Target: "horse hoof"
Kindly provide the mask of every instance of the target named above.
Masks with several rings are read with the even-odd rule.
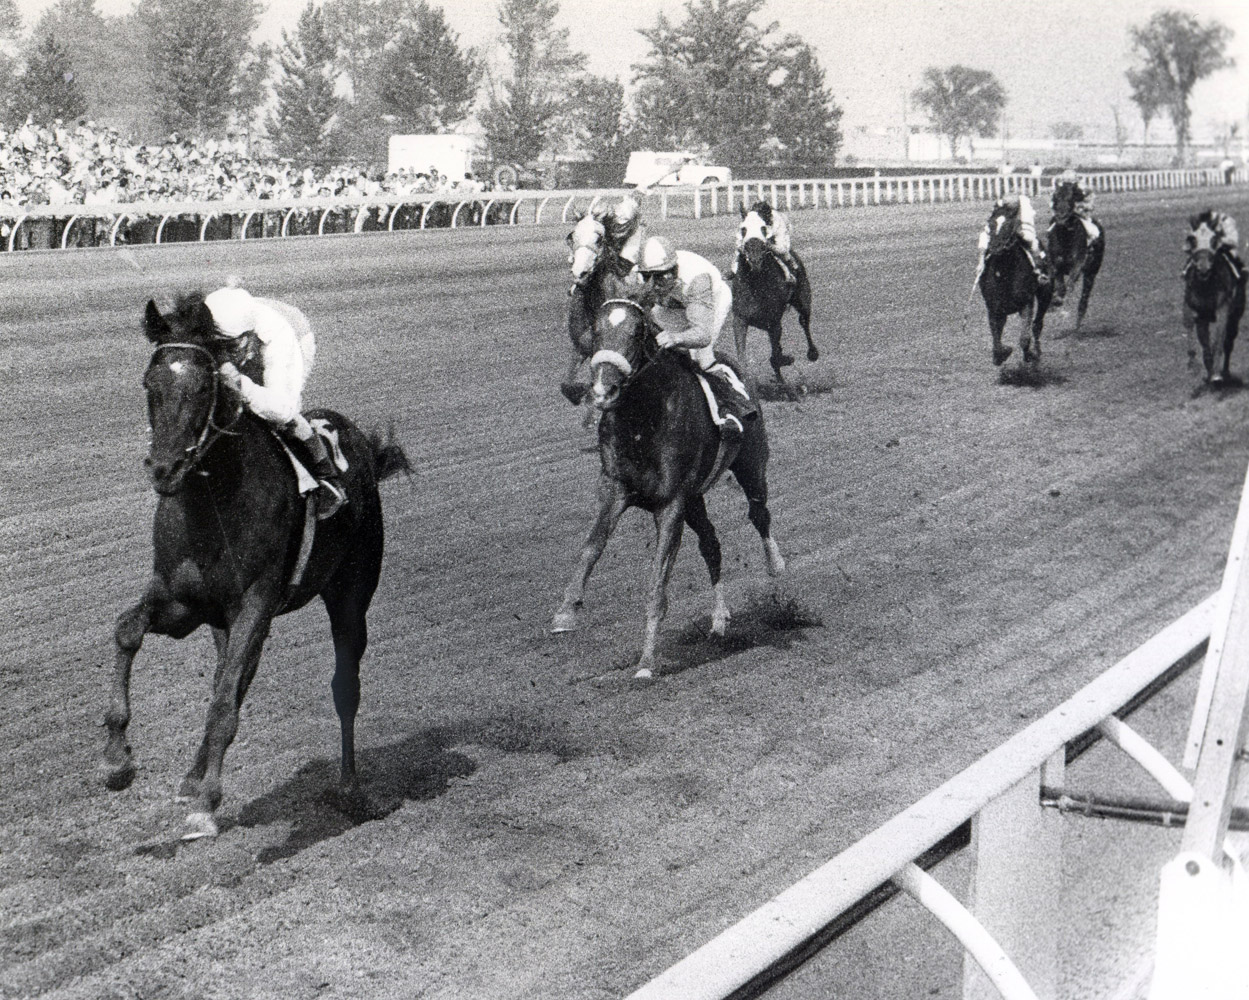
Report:
[[[132,784],[137,772],[135,765],[129,761],[119,766],[107,768],[103,775],[103,783],[110,791],[120,791],[128,788]]]
[[[786,568],[786,563],[777,543],[770,538],[765,542],[767,561],[768,574],[773,577],[782,575]]]
[[[1010,356],[1013,352],[1013,348],[1007,347],[1002,348],[995,348],[992,355],[994,365],[999,366],[1003,364]]]
[[[557,634],[572,631],[576,629],[575,613],[560,611],[553,618],[550,629],[552,634]]]
[[[784,353],[780,353],[773,364],[774,369],[793,365],[795,361],[794,356]]]
[[[654,676],[652,668],[648,667],[642,667],[637,670],[633,676],[634,680],[652,680]]]
[[[218,834],[218,827],[211,813],[203,812],[194,812],[187,815],[185,831],[182,836],[182,841],[191,841],[204,838],[215,838]]]
[[[818,349],[811,347],[807,354],[808,361],[813,362],[818,361],[820,355]]]
[[[726,635],[729,622],[731,619],[727,613],[722,616],[713,616],[710,632],[714,636],[723,637]]]

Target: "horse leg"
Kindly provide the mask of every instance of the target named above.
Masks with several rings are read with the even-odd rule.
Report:
[[[573,630],[576,626],[576,612],[582,605],[586,582],[613,532],[620,517],[628,506],[628,500],[624,490],[617,482],[604,475],[600,477],[598,501],[599,506],[579,554],[577,566],[565,591],[562,603],[552,620],[551,631],[557,633]]]
[[[655,659],[655,649],[659,626],[667,613],[667,601],[666,590],[680,545],[684,525],[685,505],[682,498],[678,498],[654,513],[656,529],[656,553],[652,568],[646,612],[646,622],[641,653],[635,678],[644,679],[652,677]]]
[[[778,576],[785,571],[785,561],[778,546],[771,533],[771,515],[767,505],[768,493],[766,470],[768,455],[766,439],[759,421],[752,421],[744,438],[741,450],[730,468],[742,489],[748,502],[748,517],[758,532],[762,541],[769,575]]]
[[[811,362],[819,360],[819,351],[814,342],[810,328],[810,296],[809,288],[804,300],[801,296],[795,303],[795,308],[798,313],[801,327],[808,345],[807,359]]]
[[[267,592],[268,588],[254,587],[243,598],[241,610],[230,625],[223,667],[214,689],[208,711],[204,735],[195,765],[187,776],[193,780],[202,763],[202,775],[187,818],[187,829],[182,838],[187,840],[216,835],[219,829],[213,815],[222,800],[221,774],[225,752],[237,733],[239,712],[247,690],[255,674],[263,645],[279,603],[277,596]]]
[[[121,790],[130,786],[135,775],[135,768],[131,749],[126,738],[126,732],[131,717],[129,692],[132,663],[151,624],[152,609],[146,597],[118,617],[114,634],[116,649],[115,663],[109,707],[104,718],[108,734],[104,755],[105,772],[104,783],[110,790]]]
[[[1020,315],[1021,324],[1020,345],[1025,362],[1038,362],[1040,357],[1040,348],[1039,343],[1033,344],[1033,323],[1035,312],[1035,299],[1021,310]]]
[[[700,552],[707,566],[715,596],[715,605],[712,616],[711,633],[717,635],[724,636],[731,615],[724,597],[721,581],[721,548],[717,533],[707,514],[704,497],[696,494],[686,502],[685,521],[697,534]]]
[[[207,764],[207,756],[205,748],[201,745],[193,764],[183,779],[178,792],[175,797],[175,802],[189,802],[195,800],[198,796]],[[220,682],[225,669],[229,634],[228,629],[213,627],[212,632],[217,658],[212,688],[215,691]]]
[[[992,358],[994,365],[999,366],[1003,364],[1013,352],[1013,348],[1002,345],[1002,337],[1007,317],[1007,314],[989,312],[989,322],[992,339]]]
[[[372,586],[361,580],[345,581],[342,586],[332,585],[322,595],[330,620],[335,656],[335,670],[331,685],[336,712],[340,721],[341,743],[340,794],[354,798],[359,791],[355,757],[354,726],[360,700],[359,666],[367,646],[367,626],[366,615],[376,582],[375,578]]]
[[[794,358],[783,352],[781,345],[782,331],[782,323],[779,317],[767,331],[770,343],[770,362],[778,382],[784,381],[781,371],[782,367],[794,364]]]

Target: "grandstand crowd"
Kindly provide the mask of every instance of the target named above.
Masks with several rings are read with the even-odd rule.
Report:
[[[175,134],[160,144],[131,144],[114,129],[99,127],[88,120],[65,126],[59,119],[48,126],[28,122],[11,131],[0,129],[0,199],[21,205],[108,204],[154,201],[186,201],[311,198],[481,190],[472,176],[454,179],[441,176],[432,167],[429,173],[404,170],[391,173],[344,164],[321,171],[278,160],[252,158],[243,139],[230,134],[225,140],[185,138]]]

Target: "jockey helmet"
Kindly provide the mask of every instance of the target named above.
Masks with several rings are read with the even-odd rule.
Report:
[[[643,245],[637,267],[643,274],[664,272],[677,268],[678,261],[675,253],[667,241],[660,237],[650,237]]]
[[[1062,173],[1058,179],[1062,182],[1078,183],[1078,176],[1074,168],[1067,168]]]
[[[205,297],[204,302],[212,315],[218,336],[229,339],[234,339],[254,329],[254,299],[245,289],[234,287],[226,287],[213,292]]]

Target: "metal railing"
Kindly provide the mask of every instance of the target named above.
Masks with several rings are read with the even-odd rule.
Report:
[[[567,222],[603,202],[624,195],[628,188],[456,192],[285,200],[253,200],[30,206],[0,201],[0,244],[6,249],[64,249],[82,246],[268,238],[362,232]],[[732,212],[759,199],[785,211],[985,200],[1022,192],[1034,196],[1048,189],[1053,179],[1024,174],[951,173],[857,178],[734,181],[730,183],[650,189],[642,193],[645,213],[662,218],[700,218]],[[1090,173],[1082,178],[1094,190],[1113,192],[1208,186],[1249,182],[1249,172],[1241,167],[1229,175],[1216,168]]]
[[[736,1000],[756,996],[809,959],[899,891],[907,892],[953,931],[999,993],[1011,999],[1055,995],[1060,926],[1039,899],[1019,898],[1018,885],[1060,872],[1061,838],[1055,835],[1056,814],[1043,811],[1042,790],[1062,789],[1064,767],[1101,737],[1108,739],[1141,765],[1172,797],[1184,792],[1186,783],[1121,720],[1198,661],[1209,638],[1218,594],[1211,596],[1133,651],[1060,706],[634,992],[627,1000]],[[973,845],[975,897],[969,911],[938,886],[924,871],[967,844]],[[1009,869],[1025,873],[1019,877],[982,877]]]

